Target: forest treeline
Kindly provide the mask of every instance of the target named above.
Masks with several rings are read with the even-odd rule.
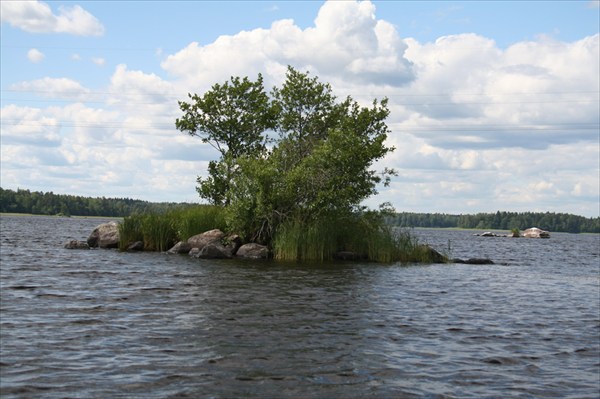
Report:
[[[184,204],[170,203],[157,203],[127,198],[88,197],[33,191],[22,189],[13,190],[0,188],[0,213],[21,213],[41,215],[88,216],[123,217],[140,213],[159,213]]]
[[[586,218],[582,216],[563,213],[517,212],[501,212],[491,213],[465,214],[458,215],[435,213],[417,213],[401,212],[389,217],[388,222],[393,225],[403,227],[448,228],[487,229],[510,230],[516,228],[522,230],[532,227],[536,227],[553,232],[588,233],[600,233],[600,218]],[[134,214],[153,213],[162,213],[175,207],[191,205],[171,202],[158,203],[126,198],[85,197],[81,196],[58,194],[51,192],[40,192],[23,189],[13,190],[0,188],[0,213],[21,213],[45,215],[85,216],[126,217]]]
[[[498,211],[494,213],[463,214],[459,215],[434,213],[434,214],[413,213],[403,212],[390,217],[388,222],[394,225],[404,227],[451,228],[509,230],[515,229],[523,230],[533,227],[537,227],[552,232],[587,233],[600,233],[600,218],[586,218],[582,216],[564,213],[536,212],[504,212]]]

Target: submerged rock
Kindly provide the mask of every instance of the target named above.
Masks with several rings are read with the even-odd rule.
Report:
[[[112,248],[118,248],[119,244],[119,223],[113,221],[111,222],[101,224],[95,228],[88,238],[87,243],[89,247]]]
[[[129,251],[143,251],[144,249],[144,243],[141,241],[136,241],[128,246],[126,250]]]
[[[447,263],[448,259],[443,255],[434,249],[427,245],[419,245],[417,249],[419,253],[419,257],[418,257],[417,261],[421,261],[433,263]]]
[[[64,248],[67,249],[90,249],[90,247],[86,241],[70,240],[64,244]]]
[[[492,260],[485,258],[472,258],[465,260],[457,258],[453,258],[451,263],[468,264],[484,265],[491,264],[495,264]]]

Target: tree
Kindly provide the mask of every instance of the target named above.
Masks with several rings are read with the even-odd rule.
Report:
[[[230,201],[230,182],[238,159],[242,156],[255,156],[265,150],[267,141],[266,131],[275,127],[275,111],[264,89],[262,75],[259,74],[257,80],[253,82],[246,78],[232,77],[229,81],[222,84],[216,84],[202,96],[188,94],[191,102],[179,101],[179,107],[185,114],[176,120],[176,127],[183,132],[200,137],[202,141],[211,145],[220,153],[220,159],[209,164],[209,174],[207,178],[198,177],[198,191],[201,197],[217,205],[227,205]]]
[[[385,120],[389,114],[386,98],[380,102],[374,100],[371,108],[363,107],[349,97],[338,103],[329,86],[289,67],[283,88],[273,90],[274,108],[278,113],[276,129],[280,134],[270,151],[264,151],[260,157],[244,156],[238,158],[239,171],[232,178],[230,193],[229,221],[233,230],[245,234],[249,239],[269,242],[280,225],[287,222],[310,223],[322,218],[342,218],[361,210],[361,202],[375,193],[377,184],[383,182],[387,184],[393,171],[386,169],[379,173],[371,168],[374,162],[382,158],[394,148],[384,145],[388,130]]]

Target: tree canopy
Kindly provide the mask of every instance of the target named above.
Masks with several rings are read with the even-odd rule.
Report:
[[[217,205],[225,205],[229,203],[229,186],[233,171],[240,156],[257,156],[265,150],[267,137],[265,131],[275,128],[275,111],[264,89],[262,75],[259,74],[256,81],[251,81],[247,78],[232,77],[230,82],[215,85],[202,96],[189,94],[190,102],[180,101],[179,105],[184,114],[176,120],[176,127],[181,131],[201,138],[203,142],[208,143],[220,153],[220,159],[209,163],[209,178],[198,178],[198,191],[200,196]]]
[[[384,144],[389,131],[385,121],[389,114],[387,99],[373,101],[370,107],[363,107],[349,96],[341,101],[335,96],[329,84],[320,82],[317,78],[288,67],[285,81],[281,87],[274,87],[269,95],[264,91],[261,74],[254,83],[246,78],[232,77],[230,82],[215,85],[202,96],[190,95],[192,103],[179,102],[184,115],[176,123],[178,130],[198,136],[219,150],[222,158],[209,164],[209,178],[198,178],[200,195],[214,204],[227,205],[231,228],[252,240],[269,242],[279,225],[294,220],[308,223],[322,217],[341,217],[362,210],[361,203],[376,192],[378,183],[388,183],[392,170],[375,171],[372,165],[394,149]],[[277,133],[272,139],[268,141],[269,133]]]

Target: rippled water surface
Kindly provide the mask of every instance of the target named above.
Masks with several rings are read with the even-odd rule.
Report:
[[[420,240],[460,258],[490,257],[497,265],[385,265],[358,263],[312,264],[284,264],[272,262],[212,261],[155,253],[120,253],[114,250],[66,250],[61,247],[69,239],[85,239],[102,220],[90,219],[1,216],[0,394],[4,398],[165,398],[174,397],[235,398],[397,398],[427,397],[486,398],[597,398],[600,394],[600,236],[555,234],[548,240],[474,237],[472,231],[415,230]]]

